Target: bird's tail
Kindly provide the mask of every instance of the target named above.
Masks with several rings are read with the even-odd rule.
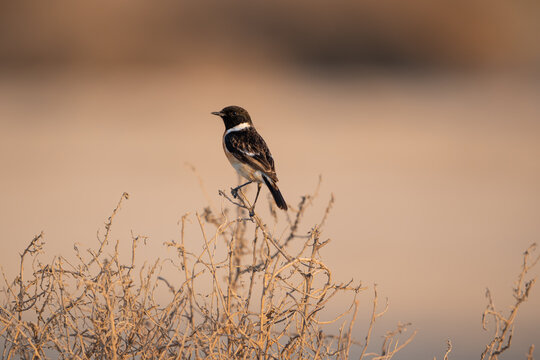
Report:
[[[275,183],[275,182],[266,176],[263,175],[262,177],[264,181],[269,189],[275,201],[277,206],[281,209],[285,210],[289,209],[278,187]]]

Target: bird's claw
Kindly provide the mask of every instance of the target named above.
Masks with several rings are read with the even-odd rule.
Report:
[[[231,194],[235,199],[238,198],[238,189],[236,188],[231,188]]]

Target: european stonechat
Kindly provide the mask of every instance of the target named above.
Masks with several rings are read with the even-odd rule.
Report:
[[[250,211],[250,215],[253,216],[253,209],[258,198],[262,182],[266,184],[274,199],[278,207],[284,210],[288,208],[286,203],[276,183],[278,180],[276,173],[273,159],[269,149],[263,138],[257,132],[247,111],[239,106],[228,106],[217,112],[211,113],[221,117],[225,126],[225,131],[223,135],[223,147],[225,154],[233,167],[240,175],[249,181],[231,190],[235,198],[239,189],[253,182],[257,182],[258,188],[254,203]]]

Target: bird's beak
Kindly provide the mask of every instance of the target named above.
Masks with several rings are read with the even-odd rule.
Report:
[[[224,113],[219,111],[217,112],[212,112],[210,113],[217,116],[221,116],[220,117],[224,115]]]

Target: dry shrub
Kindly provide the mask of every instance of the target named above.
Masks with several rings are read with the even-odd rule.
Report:
[[[528,300],[531,290],[534,286],[536,278],[527,279],[527,276],[530,271],[540,260],[540,256],[533,257],[537,247],[536,244],[532,244],[523,254],[523,262],[513,290],[513,295],[515,302],[510,308],[509,314],[506,317],[503,312],[496,309],[491,293],[488,288],[486,291],[486,296],[488,300],[487,306],[482,316],[482,324],[484,330],[488,330],[488,323],[490,319],[494,325],[492,329],[493,334],[492,338],[485,348],[481,356],[481,360],[497,360],[502,353],[510,348],[514,331],[516,316],[521,305]],[[534,345],[531,345],[527,356],[528,360],[533,360]],[[531,254],[533,258],[531,261]]]
[[[125,192],[105,225],[105,231],[96,248],[81,252],[75,247],[76,259],[58,257],[47,263],[41,263],[39,254],[43,248],[43,234],[36,236],[21,255],[19,274],[13,281],[4,276],[3,302],[0,309],[2,359],[22,358],[117,359],[121,358],[160,359],[249,359],[348,358],[351,347],[356,344],[361,359],[389,359],[411,341],[415,333],[401,341],[407,326],[399,324],[396,330],[387,332],[379,353],[367,352],[375,322],[387,310],[378,308],[378,296],[375,288],[372,314],[365,341],[359,342],[352,340],[352,330],[358,308],[357,294],[366,289],[359,284],[335,282],[331,271],[322,260],[319,252],[329,241],[321,239],[321,229],[334,202],[332,197],[320,222],[304,234],[299,230],[304,214],[316,198],[316,193],[302,198],[283,235],[275,236],[258,215],[246,219],[244,209],[250,205],[242,192],[237,200],[220,193],[233,207],[218,214],[208,208],[201,214],[183,216],[180,222],[181,231],[178,239],[164,244],[174,252],[174,257],[140,266],[134,261],[137,247],[144,237],[132,235],[130,261],[121,261],[119,242],[110,241],[111,227],[123,201],[129,198]],[[351,294],[351,305],[343,314],[326,321],[322,315],[330,300],[338,293]],[[185,246],[185,229],[189,221],[199,223],[203,251],[196,253]],[[173,276],[161,274],[165,264],[174,269]],[[334,335],[329,332],[328,325],[342,322]],[[169,301],[157,301],[159,292],[168,294]],[[221,254],[218,249],[221,245],[226,250]],[[26,268],[31,261],[30,271]]]
[[[490,321],[495,325],[492,328],[492,337],[484,349],[480,357],[481,360],[497,360],[501,354],[510,348],[514,331],[517,314],[521,305],[528,300],[531,290],[536,282],[536,278],[527,278],[532,268],[540,262],[540,255],[535,255],[538,246],[534,243],[523,253],[523,262],[513,290],[513,295],[515,302],[510,308],[509,314],[506,317],[503,312],[496,309],[490,290],[486,288],[486,296],[488,303],[482,317],[482,327],[487,332]],[[452,349],[452,343],[448,339],[446,352],[442,360],[448,360]],[[533,343],[529,348],[526,358],[528,360],[534,360],[533,355],[535,347]]]

